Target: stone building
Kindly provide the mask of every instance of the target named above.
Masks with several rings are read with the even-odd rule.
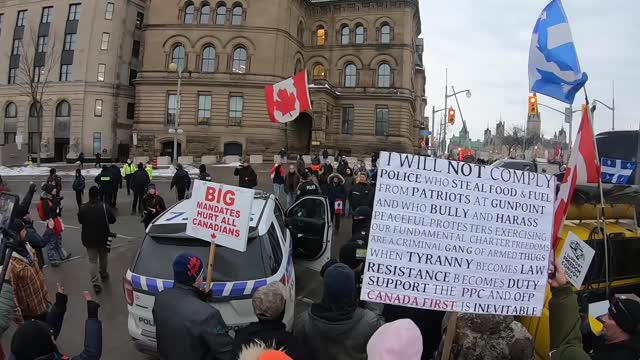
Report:
[[[82,1],[60,0],[1,0],[0,5],[0,112],[3,143],[25,143],[34,159],[39,151],[43,161],[60,161],[75,159],[81,151],[90,159],[97,151],[105,158],[127,157],[135,106],[135,92],[132,84],[138,64],[141,31],[144,20],[145,0]],[[34,96],[28,96],[35,88],[38,93]]]
[[[422,57],[418,0],[225,0],[150,1],[143,26],[142,66],[136,81],[136,104],[133,130],[136,156],[173,155],[174,133],[178,135],[178,153],[198,157],[206,155],[274,154],[285,145],[286,137],[290,153],[310,153],[325,147],[357,155],[381,149],[414,152],[419,145],[418,131],[424,120],[425,96],[425,74]],[[302,114],[287,126],[268,122],[263,86],[278,82],[304,69],[308,72],[313,111]],[[178,73],[168,70],[171,62],[182,68],[180,97],[177,92]]]

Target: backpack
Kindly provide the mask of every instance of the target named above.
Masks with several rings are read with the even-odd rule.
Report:
[[[44,209],[44,205],[43,203],[44,199],[41,199],[37,204],[37,210],[40,220],[43,221],[47,220],[47,218]],[[45,200],[49,203],[49,207],[53,207],[53,203],[49,200]]]

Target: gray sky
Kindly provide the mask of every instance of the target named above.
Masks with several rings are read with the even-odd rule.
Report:
[[[428,117],[434,104],[438,110],[444,107],[445,68],[449,68],[449,87],[454,84],[456,91],[471,89],[473,96],[469,99],[459,94],[460,105],[473,139],[481,139],[488,124],[493,131],[501,113],[509,129],[512,124],[525,124],[527,113],[528,79],[528,54],[533,27],[540,13],[550,0],[420,0],[422,33],[425,43],[424,57],[427,79]],[[595,98],[611,105],[612,81],[615,81],[616,107],[616,130],[640,128],[640,111],[633,106],[640,103],[640,97],[636,90],[640,80],[640,0],[564,0],[563,4],[569,20],[582,69],[589,77],[586,87],[591,100]],[[562,126],[563,115],[541,108],[542,130],[548,138]],[[594,121],[596,133],[611,129],[611,111],[599,105]],[[565,104],[539,94],[539,102],[563,110]],[[457,135],[462,126],[458,115],[456,124],[446,130],[450,137],[452,129]],[[574,109],[579,109],[585,98],[581,91],[574,101]],[[574,117],[574,136],[580,120],[578,112]]]

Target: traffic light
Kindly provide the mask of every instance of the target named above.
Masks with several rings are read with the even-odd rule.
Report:
[[[456,115],[455,109],[451,107],[448,111],[448,122],[451,126],[452,125],[455,123],[455,113]]]
[[[528,110],[529,108],[528,114],[530,115],[534,115],[538,114],[538,107],[537,96],[535,95],[531,95],[530,97],[529,95],[528,106]]]

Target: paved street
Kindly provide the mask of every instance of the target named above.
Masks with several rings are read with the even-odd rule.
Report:
[[[119,192],[117,222],[110,228],[119,235],[109,258],[110,279],[97,299],[101,303],[100,316],[103,322],[103,359],[146,359],[147,357],[136,352],[127,331],[127,314],[121,280],[130,264],[143,234],[143,226],[137,217],[129,215],[132,198],[127,196],[126,189]],[[80,239],[80,230],[76,215],[77,211],[74,194],[71,189],[72,177],[63,177],[63,194],[65,198],[63,213],[65,228],[63,235],[63,243],[65,248],[72,253],[72,259],[57,269],[48,267],[44,270],[51,295],[55,294],[56,282],[62,282],[69,297],[69,306],[58,344],[63,353],[73,355],[82,350],[86,309],[82,295],[82,290],[90,290],[91,286],[89,280],[86,254]],[[318,273],[298,266],[296,270],[297,297],[296,314],[306,310],[312,300],[318,300],[321,295],[321,280]],[[23,197],[31,180],[40,185],[46,177],[17,177],[3,177],[13,192]],[[209,169],[215,181],[236,185],[238,180],[233,176],[233,167],[217,167]],[[175,194],[169,190],[170,178],[155,178],[153,182],[157,185],[168,206],[175,202]],[[271,189],[271,181],[269,177],[269,165],[255,166],[259,176],[259,189],[267,191]],[[336,256],[339,247],[348,237],[350,230],[350,221],[345,220],[341,233],[334,237],[332,252]],[[14,326],[2,338],[3,347],[8,350]],[[36,196],[31,208],[32,217],[37,218],[36,205]],[[37,224],[38,231],[43,232],[43,224]],[[93,179],[87,178],[87,184],[93,183]]]

